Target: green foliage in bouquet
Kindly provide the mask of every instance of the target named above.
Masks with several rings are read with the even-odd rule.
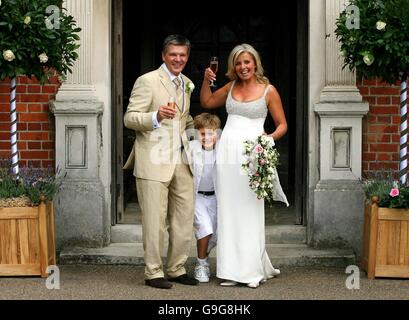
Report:
[[[368,79],[379,77],[390,84],[394,84],[399,80],[406,79],[409,69],[409,7],[408,0],[351,0],[348,7],[341,13],[336,25],[337,27],[335,31],[337,37],[341,43],[341,53],[344,58],[344,67],[348,65],[351,70],[355,68],[359,74]]]
[[[64,78],[67,72],[71,72],[71,68],[78,57],[77,50],[79,46],[76,42],[80,39],[78,33],[82,30],[77,27],[73,17],[67,14],[62,6],[63,0],[0,0],[0,81],[8,77],[12,78],[21,75],[25,75],[31,78],[33,75],[43,84],[55,71]]]
[[[272,140],[265,136],[260,136],[253,140],[246,140],[244,143],[244,150],[245,160],[242,166],[243,170],[248,174],[250,187],[256,194],[258,199],[265,199],[270,205],[273,201],[274,188],[273,190],[273,180],[278,178],[276,175],[278,171],[275,170],[279,163],[279,153],[274,147]]]

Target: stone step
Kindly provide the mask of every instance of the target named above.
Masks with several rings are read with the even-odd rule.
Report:
[[[266,237],[266,243],[277,244],[302,244],[306,243],[306,227],[298,225],[270,225],[265,227]],[[142,242],[142,226],[139,224],[119,224],[111,227],[111,243],[137,243]],[[192,236],[193,242],[194,240],[194,236]]]
[[[312,266],[335,267],[344,267],[355,264],[356,260],[352,250],[344,249],[317,249],[311,248],[304,244],[267,244],[266,249],[272,262],[275,267],[286,266]],[[143,253],[143,247],[141,243],[115,243],[103,248],[80,248],[66,249],[61,252],[59,258],[59,264],[115,264],[113,265],[126,264],[140,266],[144,266]],[[188,264],[193,265],[196,260],[196,247],[192,245],[189,257]],[[212,264],[216,264],[216,250],[212,250],[210,260]]]

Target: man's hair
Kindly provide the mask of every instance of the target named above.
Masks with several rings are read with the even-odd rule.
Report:
[[[188,49],[188,55],[190,52],[191,44],[189,40],[184,36],[176,34],[172,35],[170,35],[165,38],[163,42],[162,52],[165,53],[168,47],[168,46],[173,45],[186,46]]]
[[[207,113],[201,113],[194,118],[194,125],[195,129],[200,130],[198,129],[207,128],[213,129],[215,130],[220,128],[221,124],[221,122],[218,116],[213,114]]]

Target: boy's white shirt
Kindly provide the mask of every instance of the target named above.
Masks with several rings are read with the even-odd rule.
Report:
[[[203,155],[203,151],[202,146],[199,140],[192,140],[194,141],[189,141],[190,152],[192,157],[192,161],[194,181],[194,194],[196,195],[199,190],[198,190],[200,183],[201,178],[204,170]],[[216,164],[214,164],[212,172],[212,176],[215,190],[216,193],[216,181],[217,177],[216,172]],[[217,153],[217,144],[216,142],[215,150]]]

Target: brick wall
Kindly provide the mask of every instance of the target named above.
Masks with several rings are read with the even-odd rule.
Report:
[[[363,120],[363,153],[362,170],[364,175],[381,169],[399,171],[399,152],[400,130],[400,89],[399,84],[395,86],[391,86],[377,79],[372,80],[358,80],[357,85],[364,99],[369,102],[369,111]]]
[[[41,86],[35,78],[30,79],[23,76],[17,78],[17,106],[18,128],[18,149],[20,157],[20,166],[46,167],[55,165],[55,133],[54,116],[50,114],[48,102],[55,97],[60,85],[57,76],[52,77],[48,83]],[[0,158],[9,158],[11,153],[10,148],[10,81],[6,81],[0,82]]]
[[[399,170],[400,110],[399,85],[391,86],[375,78],[374,80],[358,80],[357,85],[364,99],[369,102],[369,113],[363,118],[363,153],[362,170],[364,174],[382,169],[391,169],[395,171]],[[41,87],[37,80],[18,76],[17,97],[18,127],[18,146],[20,157],[20,166],[30,165],[40,167],[55,166],[55,140],[54,117],[49,111],[48,102],[54,98],[60,85],[55,75],[49,82]],[[10,157],[10,110],[9,101],[10,81],[2,81],[0,85],[0,158]]]

